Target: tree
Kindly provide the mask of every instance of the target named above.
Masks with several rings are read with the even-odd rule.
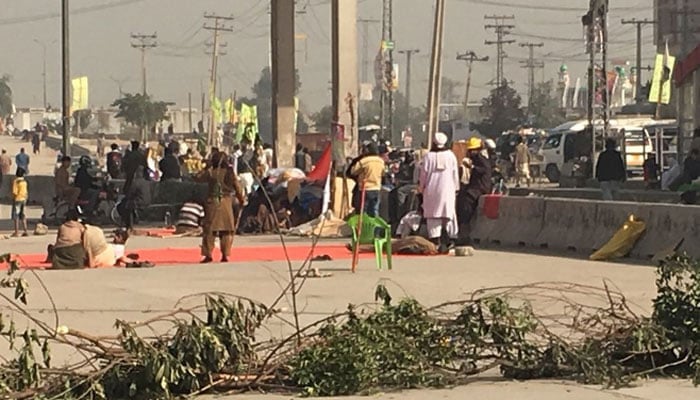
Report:
[[[489,136],[496,137],[505,131],[514,129],[524,122],[524,115],[521,106],[521,98],[517,91],[506,84],[505,86],[493,89],[490,93],[489,97],[483,99],[480,111],[485,117],[483,121],[475,127],[482,133]]]
[[[122,98],[115,100],[112,106],[120,108],[116,115],[117,118],[123,118],[128,123],[137,126],[146,132],[151,131],[156,125],[159,122],[167,119],[167,103],[160,101],[153,101],[149,95],[137,94],[132,94],[126,93]]]
[[[9,84],[10,82],[10,75],[3,75],[0,79],[0,117],[4,117],[12,114],[13,97],[12,90]]]
[[[532,98],[532,103],[529,107],[528,112],[533,127],[544,129],[555,127],[566,121],[565,115],[559,106],[559,100],[555,97],[554,82],[550,80],[536,85],[533,91]]]

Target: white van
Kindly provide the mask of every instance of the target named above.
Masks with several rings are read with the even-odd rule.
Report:
[[[558,182],[563,164],[581,155],[576,153],[578,149],[585,149],[585,155],[590,156],[591,142],[592,138],[583,133],[588,125],[588,120],[578,120],[564,123],[550,131],[542,147],[541,152],[544,158],[545,174],[550,182]],[[644,153],[653,152],[653,143],[644,127],[659,122],[649,118],[631,118],[627,119],[614,119],[609,121],[609,136],[618,140],[625,155],[628,173],[632,174],[641,173],[644,160]],[[597,120],[594,125],[598,132],[603,129],[603,120]],[[599,139],[596,145],[596,152],[602,151],[603,144]],[[624,128],[624,144],[620,139]]]

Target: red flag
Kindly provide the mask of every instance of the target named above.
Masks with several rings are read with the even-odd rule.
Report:
[[[332,158],[331,155],[331,145],[332,144],[328,143],[315,167],[307,176],[307,180],[312,181],[325,181],[328,177],[330,171]]]

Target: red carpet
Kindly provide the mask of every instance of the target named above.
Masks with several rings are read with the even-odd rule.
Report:
[[[141,261],[149,261],[159,266],[165,265],[196,264],[201,260],[200,248],[161,248],[157,249],[133,250],[127,248],[127,253],[138,253]],[[282,246],[252,247],[238,247],[234,246],[229,262],[249,262],[286,261],[285,253]],[[329,255],[333,260],[352,259],[352,253],[343,245],[317,245],[314,252],[314,256]],[[21,268],[48,268],[51,264],[44,264],[46,254],[34,254],[30,255],[20,255]],[[310,245],[302,246],[287,246],[288,257],[295,262],[304,261],[308,256],[311,249]],[[360,254],[360,258],[370,258],[375,256],[371,253]],[[220,259],[220,252],[216,249],[214,255],[215,260]],[[0,265],[0,269],[6,269],[7,265]]]

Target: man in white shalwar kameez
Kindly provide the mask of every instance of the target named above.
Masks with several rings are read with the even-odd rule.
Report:
[[[446,146],[448,139],[444,133],[436,133],[434,140],[434,146],[422,161],[419,184],[423,199],[423,217],[426,219],[429,239],[439,247],[440,251],[444,253],[448,251],[448,244],[442,240],[445,232],[450,239],[455,239],[458,234],[458,226],[456,210],[456,195],[459,189],[459,181],[458,162],[454,153]]]

